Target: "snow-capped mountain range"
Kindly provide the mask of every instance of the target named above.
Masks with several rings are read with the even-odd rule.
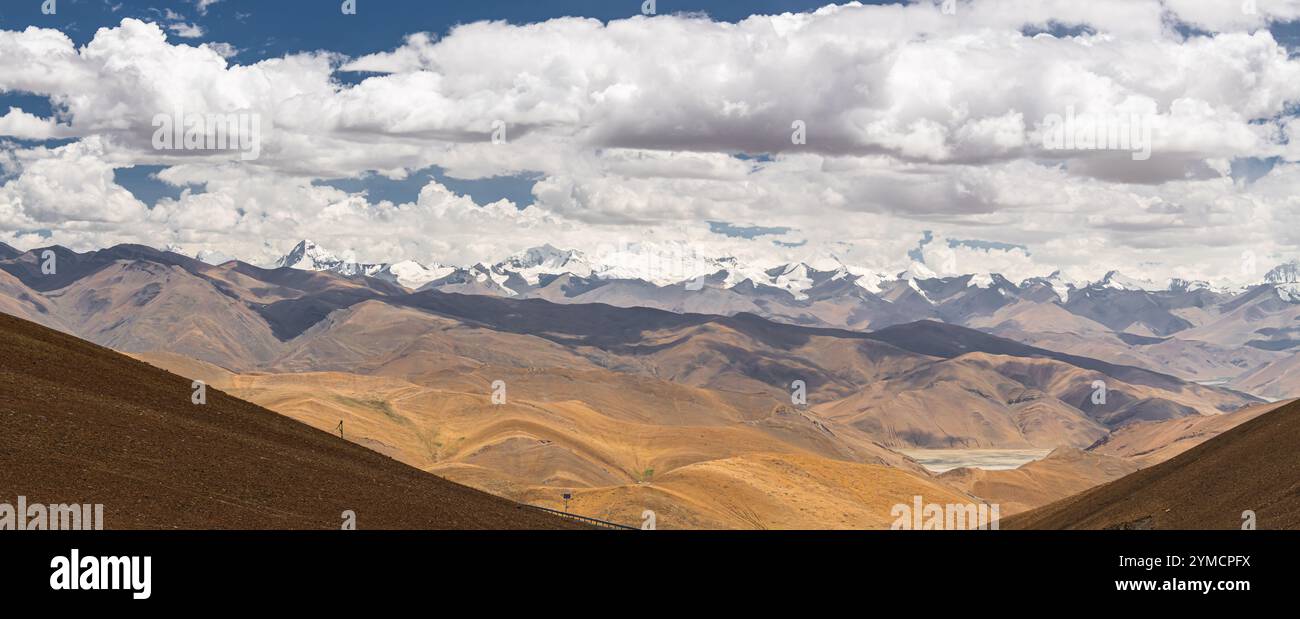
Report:
[[[456,268],[439,265],[427,266],[418,262],[408,260],[390,264],[366,264],[342,257],[322,248],[311,240],[303,240],[285,255],[275,262],[274,268],[290,268],[311,271],[328,271],[348,277],[362,276],[373,277],[414,289],[428,282],[451,274]]]
[[[896,275],[840,264],[820,269],[802,262],[765,268],[744,264],[734,259],[675,254],[668,248],[647,243],[625,247],[597,259],[583,253],[545,245],[523,251],[495,263],[467,266],[425,265],[409,261],[392,264],[364,264],[335,255],[306,240],[277,262],[276,266],[336,273],[351,278],[366,276],[398,284],[410,290],[544,300],[561,304],[602,304],[711,315],[753,314],[788,324],[870,331],[926,319],[974,328],[1034,344],[1095,353],[1102,348],[1112,351],[1115,360],[1175,371],[1189,364],[1208,374],[1218,373],[1223,358],[1252,363],[1300,345],[1292,327],[1300,317],[1300,263],[1288,263],[1271,271],[1262,283],[1233,290],[1220,290],[1204,282],[1177,279],[1153,283],[1112,270],[1094,282],[1072,282],[1058,273],[1015,282],[996,272],[940,277],[921,262]]]
[[[486,292],[515,297],[562,275],[599,280],[638,280],[660,287],[681,286],[689,290],[708,288],[732,289],[748,282],[758,288],[783,290],[799,301],[809,300],[809,291],[828,282],[843,281],[877,295],[901,282],[930,302],[927,291],[916,282],[964,280],[966,286],[982,289],[1023,289],[1039,286],[1047,286],[1062,304],[1068,302],[1072,292],[1091,288],[1123,291],[1232,293],[1203,281],[1176,278],[1158,282],[1129,277],[1118,271],[1111,271],[1095,282],[1065,280],[1058,271],[1046,277],[1028,278],[1015,285],[998,273],[983,273],[943,278],[917,262],[909,270],[893,275],[841,264],[832,270],[820,270],[801,262],[765,268],[742,265],[734,257],[708,258],[648,244],[634,244],[593,260],[580,251],[561,249],[548,245],[527,249],[490,265],[481,263],[470,266],[428,265],[410,260],[394,263],[364,263],[329,251],[305,239],[274,263],[274,267],[337,273],[347,277],[366,276],[392,282],[413,290],[459,285],[481,288]],[[1300,262],[1287,263],[1270,271],[1264,281],[1300,302]]]
[[[996,272],[941,277],[919,262],[894,275],[846,265],[796,263],[762,268],[729,258],[666,257],[652,243],[621,248],[613,258],[542,245],[495,262],[465,266],[421,264],[410,260],[386,264],[363,263],[304,240],[275,263],[278,269],[327,272],[331,275],[305,278],[323,288],[348,292],[311,311],[345,309],[366,290],[416,303],[483,303],[498,310],[513,307],[496,301],[443,299],[441,294],[488,295],[571,305],[607,305],[716,316],[756,315],[779,323],[867,332],[926,321],[960,326],[1046,349],[1208,381],[1236,380],[1248,391],[1280,398],[1300,391],[1300,370],[1290,370],[1300,343],[1300,262],[1285,263],[1269,272],[1263,283],[1232,290],[1218,290],[1201,282],[1181,280],[1153,283],[1112,271],[1094,282],[1073,282],[1057,273],[1016,282]],[[140,246],[124,246],[82,254],[59,248],[89,270],[115,264],[125,269],[142,260],[170,266],[187,264],[216,288],[248,276],[247,263],[222,259],[213,267],[199,267],[177,255],[181,247],[159,252]],[[0,244],[0,265],[8,260],[10,272],[27,273],[38,256]],[[742,321],[733,324],[737,338],[765,338],[763,331],[747,332]],[[209,253],[204,262],[221,258]]]
[[[427,287],[474,284],[497,293],[512,296],[543,284],[543,280],[565,275],[602,280],[638,280],[662,287],[679,285],[696,290],[706,287],[731,288],[746,282],[787,291],[797,299],[806,298],[806,290],[823,281],[845,279],[872,292],[880,292],[879,284],[891,278],[879,273],[844,266],[832,271],[818,271],[807,264],[797,263],[768,268],[757,268],[741,265],[733,258],[707,258],[649,244],[634,244],[603,256],[598,262],[575,250],[565,250],[546,245],[525,250],[492,265],[480,263],[470,266],[426,265],[410,260],[392,264],[359,262],[352,258],[331,252],[310,240],[303,240],[273,264],[273,268],[292,268],[302,270],[331,272],[348,277],[366,276],[385,280],[415,290]]]
[[[1300,307],[1300,262],[1278,266],[1259,284],[1232,290],[1217,289],[1205,282],[1180,279],[1152,282],[1111,271],[1096,282],[1074,282],[1057,273],[1015,282],[995,272],[940,277],[921,262],[896,275],[840,264],[826,270],[799,262],[766,268],[743,264],[733,258],[708,258],[649,243],[628,246],[595,259],[581,252],[546,245],[525,250],[493,264],[480,263],[470,266],[426,265],[411,261],[388,264],[364,264],[330,252],[309,241],[302,241],[275,264],[279,267],[331,272],[351,278],[366,276],[398,284],[410,290],[539,299],[565,304],[598,303],[628,307],[647,307],[682,313],[730,315],[748,313],[799,325],[870,330],[925,319],[981,328],[989,324],[1008,331],[1027,327],[1048,332],[1074,319],[1086,321],[1059,328],[1121,332],[1137,338],[1164,338],[1207,324],[1210,318],[1263,302]],[[1278,328],[1265,333],[1261,346],[1288,345],[1287,330]]]

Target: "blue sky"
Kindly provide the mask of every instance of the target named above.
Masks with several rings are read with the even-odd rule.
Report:
[[[563,16],[580,16],[606,20],[625,18],[641,11],[641,0],[550,0],[535,2],[515,0],[359,0],[357,15],[343,16],[339,0],[218,0],[201,15],[196,0],[57,0],[57,14],[48,16],[41,12],[41,0],[6,0],[0,7],[0,29],[20,29],[28,26],[55,27],[65,32],[79,44],[87,42],[99,27],[116,25],[124,16],[163,22],[168,10],[205,29],[204,35],[192,40],[230,42],[242,51],[236,58],[241,63],[300,51],[329,50],[353,56],[394,48],[406,34],[423,31],[443,33],[456,25],[482,20],[504,20],[513,23],[530,23]],[[828,0],[657,0],[657,13],[704,13],[719,21],[738,21],[750,15],[808,11],[832,3]],[[1274,27],[1274,35],[1289,45],[1300,43],[1300,24],[1292,23]],[[883,0],[863,0],[862,4],[888,4]]]
[[[391,49],[399,45],[406,34],[422,31],[444,33],[454,25],[483,20],[504,20],[514,23],[530,23],[563,16],[581,16],[605,20],[625,18],[640,12],[642,0],[550,0],[533,2],[516,0],[359,0],[357,15],[342,15],[341,0],[222,0],[207,7],[207,15],[201,15],[195,2],[188,0],[156,1],[144,0],[58,0],[56,16],[43,15],[40,0],[6,0],[0,7],[0,29],[16,29],[31,25],[59,28],[81,45],[91,38],[98,27],[116,25],[124,16],[159,21],[168,9],[203,27],[206,35],[192,40],[229,42],[244,51],[235,58],[241,63],[301,51],[329,50],[353,56]],[[716,20],[737,21],[750,15],[808,11],[830,3],[826,0],[657,0],[657,14],[704,12]]]
[[[459,24],[483,20],[503,20],[513,23],[531,23],[564,16],[589,17],[606,21],[640,13],[642,0],[552,0],[528,3],[518,0],[476,0],[455,2],[426,0],[359,0],[357,15],[343,15],[340,0],[219,0],[201,12],[195,0],[150,1],[130,0],[57,0],[55,15],[43,14],[41,0],[6,0],[0,7],[0,29],[16,30],[32,26],[58,28],[80,45],[87,43],[98,28],[116,26],[123,18],[132,17],[162,23],[182,23],[200,26],[203,35],[176,41],[190,43],[228,43],[238,50],[230,61],[245,64],[298,52],[326,50],[356,57],[398,47],[408,34],[422,31],[443,34]],[[362,178],[325,180],[320,183],[350,191],[365,191],[373,200],[411,201],[431,178],[482,203],[508,198],[522,207],[532,203],[533,174],[478,180],[452,179],[435,167],[411,174],[406,180],[389,180],[372,174]],[[716,20],[735,21],[753,15],[813,10],[827,4],[828,0],[657,0],[656,13],[705,13]],[[182,190],[154,179],[157,166],[117,171],[117,181],[149,205],[162,197],[178,198]],[[41,117],[51,114],[49,102],[41,97],[15,93],[0,93],[0,112],[13,105]],[[365,75],[341,73],[336,76],[345,83],[363,79]],[[47,146],[60,145],[61,141],[46,141]]]

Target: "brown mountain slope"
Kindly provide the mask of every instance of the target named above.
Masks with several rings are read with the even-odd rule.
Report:
[[[817,407],[816,411],[828,419],[860,429],[891,448],[1054,448],[1061,445],[1087,446],[1105,434],[1106,429],[1076,409],[1051,396],[966,359],[960,358],[936,362],[869,385],[852,396]]]
[[[1300,356],[1293,353],[1282,353],[1280,357],[1270,363],[1263,365],[1237,377],[1229,385],[1234,388],[1247,391],[1269,398],[1289,398],[1300,394]]]
[[[1295,325],[1300,316],[1300,306],[1283,301],[1272,287],[1259,286],[1220,308],[1221,312],[1210,321],[1177,334],[1180,339],[1197,340],[1228,347],[1242,346],[1253,340],[1264,339],[1261,329],[1285,330]]]
[[[191,381],[81,340],[6,315],[0,319],[0,488],[31,503],[103,503],[105,529],[336,529],[345,510],[356,512],[358,528],[566,528],[570,524],[511,502],[443,480],[210,388],[204,405],[191,404]]]
[[[0,311],[78,335],[84,339],[124,352],[169,351],[240,371],[270,362],[285,351],[285,332],[298,333],[336,309],[349,306],[363,298],[404,292],[401,288],[373,279],[353,280],[329,274],[282,269],[266,270],[234,261],[215,267],[180,255],[135,245],[120,245],[112,248],[80,254],[60,247],[50,249],[58,256],[56,274],[42,273],[39,248],[0,263]]]
[[[1059,448],[1044,458],[1010,470],[955,469],[940,475],[941,481],[990,503],[1000,505],[1000,513],[1005,516],[1021,512],[1071,495],[1137,471],[1137,465],[1121,458],[1087,452],[1071,448]]]
[[[31,289],[9,273],[0,270],[0,312],[22,318],[45,326],[68,331],[53,314],[51,304],[47,299],[43,299],[39,293]]]
[[[1167,461],[1074,496],[1004,520],[1002,526],[1009,529],[1089,529],[1118,528],[1193,529],[1240,529],[1245,511],[1254,511],[1260,529],[1300,529],[1300,458],[1295,457],[1300,445],[1300,403],[1292,403],[1256,418]]]
[[[210,366],[167,355],[139,355],[174,372],[210,377],[224,390],[323,430],[335,428],[342,419],[347,439],[443,477],[516,500],[558,508],[561,492],[574,492],[581,500],[571,507],[581,513],[635,524],[644,508],[666,515],[664,528],[686,526],[740,528],[759,526],[741,508],[717,508],[717,503],[740,506],[765,493],[771,458],[799,461],[828,473],[819,486],[795,486],[788,500],[754,504],[767,526],[801,527],[872,526],[888,515],[888,505],[860,506],[847,521],[841,511],[809,512],[806,506],[849,492],[862,483],[891,484],[879,492],[935,486],[922,468],[849,429],[826,424],[805,411],[776,407],[765,412],[737,409],[722,394],[653,379],[598,370],[524,370],[483,365],[470,373],[422,376],[419,384],[397,377],[332,372],[232,375]],[[496,407],[489,402],[490,382],[496,377],[508,383],[508,403]],[[682,475],[678,471],[715,471],[711,463],[723,461],[736,474],[721,485],[713,474]]]
[[[124,352],[165,350],[235,369],[242,369],[272,359],[281,347],[266,323],[242,301],[225,294],[210,282],[179,267],[147,261],[116,261],[58,290],[45,293],[57,306],[59,315],[68,325],[75,325],[77,334],[93,342]]]
[[[1053,359],[1009,356],[973,352],[888,376],[866,385],[849,397],[816,407],[825,418],[858,428],[890,447],[965,448],[1087,447],[1107,434],[1109,428],[1140,420],[1217,414],[1248,401],[1231,393],[1183,382],[1130,383]],[[1103,381],[1107,388],[1106,404],[1094,404],[1091,400],[1097,381]]]
[[[1111,428],[1135,422],[1175,417],[1217,414],[1234,411],[1253,402],[1240,394],[1187,382],[1143,381],[1139,375],[1131,374],[1136,380],[1128,381],[1054,360],[1004,356],[981,353],[972,353],[956,358],[989,368],[1028,387],[1039,389],[1079,409],[1093,419]],[[1097,380],[1105,381],[1107,397],[1104,404],[1092,402]]]
[[[1081,332],[1077,333],[1060,330],[1029,331],[1011,323],[1003,323],[989,331],[996,335],[1046,349],[1063,351],[1116,364],[1148,368],[1187,380],[1214,381],[1243,376],[1255,368],[1261,368],[1282,357],[1283,353],[1263,350],[1246,346],[1230,347],[1175,337],[1152,340],[1136,340],[1132,343],[1125,342],[1118,333]],[[1260,391],[1253,390],[1247,385],[1234,382],[1229,386],[1257,395],[1269,395]]]
[[[1089,448],[1090,452],[1130,459],[1142,466],[1150,466],[1167,460],[1252,419],[1289,403],[1289,401],[1250,406],[1238,411],[1221,415],[1182,418],[1132,424],[1119,429]]]

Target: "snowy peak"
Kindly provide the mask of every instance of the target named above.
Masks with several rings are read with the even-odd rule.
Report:
[[[640,280],[660,286],[668,286],[714,274],[735,266],[733,261],[703,256],[687,245],[676,243],[637,242],[621,246],[617,249],[597,257],[593,264],[592,275],[601,279],[625,279]]]
[[[699,290],[705,287],[731,289],[746,282],[755,285],[770,285],[770,278],[764,270],[738,266],[738,261],[731,257],[727,257],[716,260],[721,268],[711,273],[693,278],[682,282],[689,290]]]
[[[347,262],[309,240],[302,240],[294,248],[275,263],[275,268],[291,268],[300,270],[319,271],[334,271]]]
[[[938,278],[938,274],[923,263],[914,261],[909,266],[907,270],[899,274],[898,279],[910,279],[914,280],[919,279],[934,279]]]
[[[1056,296],[1062,304],[1067,303],[1070,298],[1071,291],[1076,288],[1075,283],[1065,279],[1058,270],[1045,277],[1037,277],[1024,280],[1019,287],[1022,289],[1026,289],[1036,286],[1043,286],[1049,288]]]
[[[827,270],[821,270],[802,262],[792,263],[761,271],[748,273],[749,279],[756,284],[787,291],[798,300],[806,300],[812,297],[822,298],[844,292],[850,292],[856,287],[874,294],[881,293],[881,284],[887,280],[885,276],[863,269],[853,269],[837,261],[837,267]]]
[[[431,267],[409,260],[391,264],[364,264],[341,257],[321,247],[310,240],[303,240],[275,263],[275,268],[288,268],[311,271],[326,271],[349,277],[367,276],[397,284],[413,290],[418,288],[429,282],[450,274],[454,269],[437,265]]]
[[[184,247],[176,244],[168,244],[163,251],[193,258],[209,265],[218,266],[238,259],[236,257],[217,250],[205,249],[194,252],[188,250]],[[1,242],[0,246],[4,246]]]
[[[435,290],[465,294],[487,294],[512,297],[520,294],[505,284],[511,276],[480,263],[468,268],[449,268],[445,274],[428,282],[416,291]]]
[[[291,251],[276,262],[274,268],[289,268],[310,271],[327,271],[349,277],[364,276],[374,276],[386,266],[382,264],[363,264],[340,257],[308,240],[302,240]]]
[[[1264,281],[1269,284],[1300,284],[1300,261],[1293,260],[1276,267],[1269,271],[1265,276]]]
[[[769,285],[788,291],[797,299],[808,299],[806,291],[818,283],[813,276],[813,269],[804,263],[793,263],[771,269],[765,273],[770,277]]]
[[[574,250],[559,250],[548,243],[542,246],[531,248],[518,253],[495,265],[491,270],[499,274],[516,273],[530,285],[537,286],[542,275],[559,275],[567,273],[583,277],[590,276],[594,271],[583,254]]]
[[[883,291],[882,285],[888,280],[888,276],[865,269],[858,269],[846,266],[844,268],[853,279],[853,284],[870,293],[877,295]]]
[[[1102,280],[1091,285],[1092,287],[1126,291],[1190,293],[1200,291],[1220,292],[1222,291],[1204,280],[1194,280],[1182,278],[1174,278],[1160,282],[1156,282],[1126,276],[1117,271],[1110,271]]]
[[[1117,290],[1134,291],[1154,291],[1167,289],[1167,286],[1162,286],[1150,281],[1130,277],[1126,276],[1118,271],[1112,270],[1106,274],[1104,278],[1092,285],[1095,287]]]
[[[1014,284],[1005,277],[998,273],[987,272],[973,274],[966,276],[966,286],[969,288],[974,288],[999,291],[1004,294],[1017,291],[1020,288]]]
[[[383,266],[373,277],[400,285],[411,290],[416,290],[428,283],[451,274],[457,269],[440,265],[430,267],[414,261],[408,260]]]
[[[517,269],[544,267],[552,269],[563,269],[575,265],[586,264],[582,253],[575,250],[560,250],[549,244],[528,249],[518,253],[501,262],[499,266]]]
[[[1179,278],[1172,278],[1169,283],[1168,290],[1175,292],[1195,292],[1203,290],[1214,292],[1219,290],[1208,282],[1200,280],[1190,280]]]
[[[1290,303],[1300,303],[1300,261],[1293,260],[1273,268],[1265,275],[1264,284],[1272,286],[1279,298]]]
[[[967,283],[967,287],[974,287],[984,289],[993,288],[996,282],[993,274],[985,273],[971,275]]]

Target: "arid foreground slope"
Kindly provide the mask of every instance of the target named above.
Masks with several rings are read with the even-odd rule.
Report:
[[[1249,421],[1167,461],[1074,496],[1002,521],[1005,529],[1092,529],[1115,528],[1154,529],[1237,529],[1243,525],[1243,512],[1253,511],[1259,529],[1300,529],[1300,443],[1300,403],[1292,403]]]
[[[12,503],[21,495],[31,504],[95,503],[104,505],[104,529],[339,529],[345,509],[356,512],[358,529],[448,528],[467,529],[566,528],[578,525],[434,476],[262,408],[209,389],[205,405],[192,404],[190,381],[98,346],[6,315],[0,315],[0,486],[7,494],[0,501]]]

